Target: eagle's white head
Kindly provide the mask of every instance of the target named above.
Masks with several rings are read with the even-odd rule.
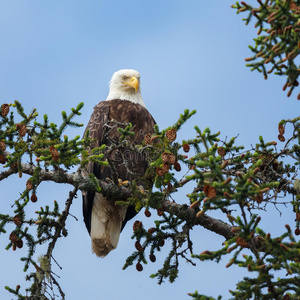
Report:
[[[145,105],[141,94],[140,87],[140,74],[138,71],[131,69],[123,69],[114,73],[110,81],[109,85],[110,87],[108,96],[106,100],[111,100],[115,99],[128,100],[141,105],[145,107]]]

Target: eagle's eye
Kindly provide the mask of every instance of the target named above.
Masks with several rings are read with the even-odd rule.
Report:
[[[124,81],[128,79],[126,76],[123,76],[122,78]]]

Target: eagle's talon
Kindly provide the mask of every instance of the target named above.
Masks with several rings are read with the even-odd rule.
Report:
[[[109,183],[114,183],[114,182],[111,178],[107,177],[106,176],[105,181]]]
[[[140,193],[144,194],[145,192],[145,191],[144,187],[140,185],[141,186],[137,186],[137,190],[138,189]]]
[[[119,186],[124,186],[125,187],[129,186],[129,181],[128,180],[124,181],[123,181],[120,179],[118,179],[118,182]]]

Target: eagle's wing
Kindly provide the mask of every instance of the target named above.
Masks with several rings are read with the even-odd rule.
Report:
[[[85,130],[84,137],[87,131],[89,131],[89,136],[92,141],[91,145],[91,149],[101,146],[105,142],[103,138],[104,134],[103,124],[107,123],[109,116],[109,106],[103,104],[102,102],[95,106],[87,126]],[[89,234],[91,230],[91,220],[92,214],[93,200],[95,195],[95,191],[86,191],[83,196],[83,211],[84,221],[86,225]],[[87,167],[87,173],[94,173],[97,178],[100,178],[100,172],[99,167],[92,162],[90,162]]]

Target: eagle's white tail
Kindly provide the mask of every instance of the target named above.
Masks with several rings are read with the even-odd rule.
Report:
[[[92,250],[97,256],[102,257],[106,256],[109,252],[117,247],[121,230],[122,222],[124,221],[127,209],[127,207],[117,205],[112,201],[108,201],[103,195],[99,193],[95,193],[93,204],[92,212],[91,225],[91,230]]]

